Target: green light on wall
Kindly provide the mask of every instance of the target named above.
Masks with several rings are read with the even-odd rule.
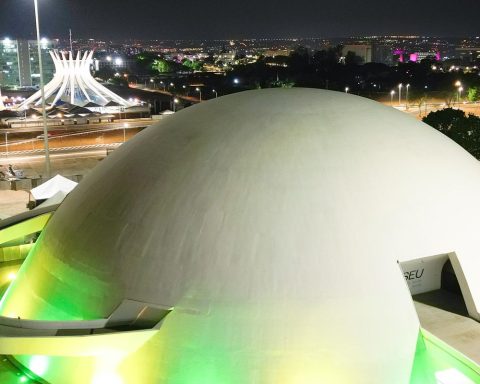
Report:
[[[410,380],[410,384],[469,384],[480,383],[480,367],[454,349],[449,346],[425,330],[421,330],[417,342],[415,357]]]

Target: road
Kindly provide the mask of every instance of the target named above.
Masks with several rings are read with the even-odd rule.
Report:
[[[131,88],[137,89],[148,92],[161,94],[172,97],[176,96],[175,97],[182,100],[191,102],[195,103],[199,103],[201,100],[197,97],[190,96],[186,95],[182,95],[181,93],[173,93],[165,90],[161,90],[153,88],[146,87],[143,85],[130,83],[129,86]]]
[[[112,123],[88,125],[61,126],[49,129],[49,148],[53,151],[75,148],[98,148],[127,141],[144,128],[153,123],[153,121],[149,120],[147,121],[124,121],[117,123]],[[4,158],[24,153],[26,155],[37,153],[44,150],[43,129],[35,127],[34,128],[6,129],[0,130],[0,158]]]
[[[109,152],[119,147],[122,143],[117,143],[108,145],[73,147],[68,147],[60,149],[56,149],[50,152],[50,158],[52,161],[59,160],[93,158],[101,158],[106,157]],[[0,166],[4,166],[10,164],[14,164],[21,167],[24,164],[30,164],[36,162],[43,163],[45,159],[43,150],[39,150],[35,152],[29,151],[13,153],[9,153],[8,157],[4,154],[0,154]]]
[[[106,123],[79,124],[81,125],[66,125],[48,126],[48,131],[67,130],[72,131],[95,130],[113,129],[117,128],[118,129],[122,128],[126,125],[131,128],[144,128],[149,126],[153,124],[159,120],[145,119],[133,119],[131,120],[123,120],[110,123],[104,122]],[[26,132],[43,132],[43,127],[40,122],[39,125],[34,127],[1,128],[0,132],[13,132],[17,133]]]
[[[393,107],[401,111],[409,114],[417,118],[417,119],[421,119],[427,115],[431,112],[447,108],[446,104],[442,102],[433,102],[422,106],[420,112],[418,105],[410,105],[407,109],[405,105],[406,104],[398,105],[398,103],[393,103],[393,105],[389,102],[382,102],[382,104]],[[480,116],[480,103],[455,103],[450,106],[451,108],[460,109],[464,111],[465,113]]]

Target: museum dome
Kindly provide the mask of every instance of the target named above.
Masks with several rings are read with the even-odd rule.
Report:
[[[172,357],[195,349],[195,339],[212,350],[200,349],[210,367],[234,365],[246,375],[244,382],[272,382],[407,383],[420,325],[399,262],[455,251],[469,292],[464,292],[473,312],[480,302],[479,268],[480,168],[477,161],[448,138],[410,116],[367,99],[343,93],[309,89],[271,89],[239,93],[195,105],[170,116],[136,136],[103,161],[70,194],[48,224],[1,304],[1,314],[15,313],[22,318],[56,320],[108,318],[126,299],[174,308],[159,333]],[[284,379],[293,372],[303,372],[297,381]],[[233,357],[246,355],[240,368]]]

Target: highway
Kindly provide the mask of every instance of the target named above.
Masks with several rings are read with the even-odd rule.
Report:
[[[125,120],[117,121],[110,123],[106,123],[108,122],[101,123],[83,124],[79,125],[75,124],[69,125],[62,125],[48,126],[48,131],[67,130],[72,131],[93,130],[116,129],[123,128],[126,124],[131,128],[144,128],[149,126],[153,124],[159,120],[145,119],[134,119],[130,120]],[[34,127],[1,128],[0,127],[0,132],[30,133],[31,132],[43,132],[43,127],[40,122],[39,125]]]
[[[431,112],[443,109],[447,107],[445,103],[440,101],[434,101],[422,106],[420,111],[418,104],[410,104],[407,109],[405,104],[399,105],[397,103],[393,103],[393,105],[389,102],[382,102],[382,104],[395,108],[401,111],[409,114],[418,119],[421,119],[427,115]],[[472,114],[480,116],[480,103],[451,103],[450,108],[463,110],[467,114]]]
[[[52,152],[63,150],[75,149],[75,151],[80,152],[82,148],[90,150],[92,148],[107,147],[113,144],[123,143],[131,138],[140,131],[156,121],[150,120],[141,120],[129,121],[125,120],[120,122],[96,124],[49,127],[49,147]],[[29,156],[44,150],[43,131],[41,127],[26,128],[6,129],[0,129],[0,158],[3,159],[16,155],[18,156],[22,155]]]
[[[106,145],[96,145],[76,147],[67,147],[59,149],[53,149],[50,153],[51,160],[79,159],[92,157],[95,158],[102,158],[107,156],[109,151],[111,151],[119,147],[122,143],[113,143]],[[38,150],[36,151],[26,151],[9,153],[7,157],[5,153],[0,154],[0,166],[4,166],[10,164],[14,164],[19,167],[23,164],[29,164],[35,162],[43,162],[45,158],[43,150]]]

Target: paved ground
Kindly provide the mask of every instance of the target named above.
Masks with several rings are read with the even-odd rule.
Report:
[[[25,191],[11,191],[7,190],[5,191],[0,191],[0,219],[2,219],[18,214],[27,210],[26,205],[29,199],[29,194]]]
[[[421,303],[415,301],[415,305],[422,327],[424,328],[478,364],[480,364],[480,323],[467,317],[459,315]]]
[[[84,176],[100,162],[106,155],[106,150],[93,150],[80,153],[67,154],[58,153],[51,153],[51,172],[52,176],[59,174],[66,177],[78,175]],[[16,169],[24,171],[24,177],[32,179],[40,178],[45,174],[44,155],[38,155],[36,156],[24,156],[20,158],[11,158],[7,160],[0,158],[0,170],[10,164]]]
[[[58,174],[67,177],[81,175],[82,177],[89,173],[101,160],[105,158],[106,152],[104,151],[94,151],[75,154],[52,154],[51,160],[52,172],[52,176]],[[0,220],[27,210],[26,205],[29,199],[29,193],[25,191],[0,190]],[[37,156],[23,157],[21,160],[15,161],[11,159],[15,169],[20,169],[24,171],[25,177],[32,179],[38,179],[45,174],[44,165],[44,159],[42,155]],[[0,159],[0,171],[5,164],[2,165],[2,159]]]

